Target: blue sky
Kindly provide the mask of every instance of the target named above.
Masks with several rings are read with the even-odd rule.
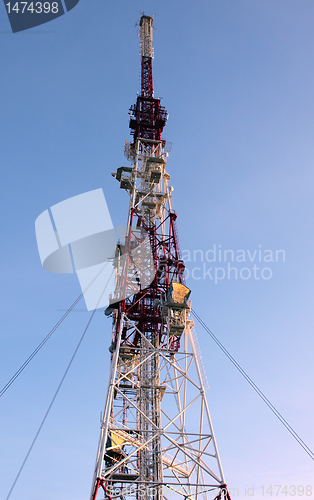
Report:
[[[313,360],[313,282],[314,72],[314,3],[308,0],[277,0],[115,1],[81,0],[71,12],[48,24],[12,35],[3,5],[0,10],[1,72],[1,275],[2,279],[0,355],[0,386],[4,385],[80,293],[76,276],[49,274],[41,268],[34,232],[35,218],[47,208],[63,200],[92,189],[103,188],[115,226],[126,224],[128,197],[109,173],[126,162],[123,153],[124,141],[129,139],[128,110],[140,88],[140,64],[136,24],[141,12],[154,16],[154,69],[155,95],[161,97],[170,117],[163,136],[173,144],[167,165],[174,185],[173,202],[177,212],[181,249],[191,252],[201,250],[187,267],[198,279],[188,278],[193,307],[308,445],[314,449]],[[111,322],[98,311],[12,496],[32,500],[86,499],[89,495],[99,431],[99,416],[106,398]],[[228,361],[202,329],[196,328],[209,383],[208,400],[227,483],[245,497],[245,487],[254,487],[254,499],[263,499],[261,486],[280,485],[314,485],[313,463]],[[0,445],[0,496],[5,498],[91,313],[74,311],[0,401],[1,422]],[[285,250],[285,262],[235,262],[239,279],[222,279],[215,284],[205,273],[210,267],[227,269],[228,262],[206,262],[206,252],[215,247],[226,251]],[[240,279],[241,269],[254,266],[271,269],[271,279]]]

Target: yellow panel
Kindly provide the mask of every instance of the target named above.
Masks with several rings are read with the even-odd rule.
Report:
[[[110,433],[112,442],[112,447],[114,447],[121,448],[125,442],[126,442],[124,438],[120,436],[116,433],[114,432],[112,432]]]

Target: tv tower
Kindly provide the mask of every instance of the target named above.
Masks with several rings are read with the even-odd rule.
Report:
[[[130,125],[132,141],[125,144],[125,154],[131,165],[120,167],[112,174],[129,196],[130,200],[126,232],[120,239],[114,260],[116,289],[105,313],[113,317],[110,374],[105,408],[102,416],[100,436],[90,499],[153,500],[170,500],[172,496],[191,500],[206,499],[230,499],[225,482],[204,389],[204,376],[193,321],[190,317],[190,291],[185,285],[183,261],[180,252],[176,222],[177,216],[171,205],[172,188],[169,184],[170,176],[166,169],[169,146],[161,136],[168,115],[159,98],[154,98],[152,69],[153,53],[153,17],[142,15],[139,26],[141,65],[141,92],[135,104],[130,109]]]

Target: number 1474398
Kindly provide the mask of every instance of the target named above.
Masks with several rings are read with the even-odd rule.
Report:
[[[288,485],[272,485],[267,488],[265,486],[261,486],[262,492],[262,496],[276,496],[280,495],[291,496],[312,496],[312,486],[310,485],[305,486],[301,485],[298,486],[294,485],[286,486]]]
[[[8,2],[6,5],[8,14],[13,13],[29,13],[27,12],[34,13],[47,13],[51,12],[54,13],[58,13],[58,2],[49,2],[47,1],[43,3],[41,2]]]

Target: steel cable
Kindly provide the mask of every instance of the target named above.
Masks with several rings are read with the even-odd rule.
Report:
[[[91,315],[80,339],[70,360],[53,397],[44,416],[40,425],[30,446],[15,478],[7,496],[5,500],[9,500],[15,486],[23,470],[31,452],[35,444],[45,422],[49,414],[55,400],[59,392],[69,370],[88,329],[96,311],[99,303],[106,289],[113,274],[114,270],[113,270],[100,297],[96,306]]]
[[[236,361],[208,327],[198,315],[193,308],[191,309],[192,313],[201,325],[214,341],[220,348],[232,363],[260,397],[269,408],[275,415],[309,456],[314,461],[314,454],[310,448],[306,444],[296,432],[284,418],[274,406],[257,386],[248,375]]]
[[[16,372],[7,383],[0,391],[0,398],[4,394],[13,383],[26,367],[39,351],[49,339],[57,329],[64,320],[74,308],[81,299],[85,293],[99,276],[105,268],[108,262],[107,261],[98,273],[84,290],[73,303],[61,318],[54,326],[47,335],[31,354]]]

